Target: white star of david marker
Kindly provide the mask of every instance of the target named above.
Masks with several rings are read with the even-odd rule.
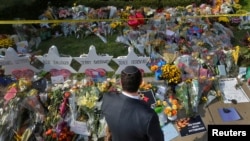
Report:
[[[108,64],[111,60],[114,57],[112,56],[107,56],[109,55],[103,56],[101,55],[97,55],[95,46],[91,45],[89,49],[89,50],[88,54],[84,55],[82,55],[79,57],[74,57],[75,60],[81,64],[81,66],[78,71],[79,72],[80,72],[84,73],[86,69],[97,69],[99,68],[104,69],[109,72],[114,71]]]
[[[30,66],[30,61],[29,56],[19,56],[18,53],[12,48],[10,47],[6,50],[5,55],[3,58],[0,58],[0,66],[3,66],[5,71],[5,75],[9,75],[13,73],[11,72],[15,70],[25,69],[29,69],[35,72],[39,72],[39,70],[31,65]]]
[[[141,57],[143,56],[138,57],[134,51],[134,48],[133,47],[129,47],[128,50],[128,55],[126,56],[120,56],[117,58],[112,59],[119,65],[119,67],[115,73],[116,74],[120,74],[123,69],[127,66],[133,65],[144,71],[144,73],[151,73],[151,71],[147,66],[148,60],[149,62],[149,57]]]
[[[65,69],[69,70],[72,73],[76,73],[76,71],[70,66],[72,61],[72,57],[60,57],[60,55],[56,46],[52,46],[51,48],[50,46],[48,53],[42,56],[36,56],[36,58],[42,62],[43,64],[44,62],[44,70],[46,71],[50,71],[52,69],[59,69],[57,70]]]

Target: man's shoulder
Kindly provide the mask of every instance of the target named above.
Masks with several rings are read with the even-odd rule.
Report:
[[[108,93],[104,93],[103,96],[103,100],[116,99],[118,96],[119,98],[120,93],[118,92],[106,92]]]

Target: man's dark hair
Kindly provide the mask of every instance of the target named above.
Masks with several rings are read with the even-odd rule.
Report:
[[[141,72],[137,67],[133,66],[127,66],[121,73],[121,82],[122,88],[124,91],[131,92],[137,92],[142,81],[142,74]]]

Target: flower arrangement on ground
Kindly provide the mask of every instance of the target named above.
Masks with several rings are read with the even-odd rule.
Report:
[[[163,65],[161,69],[162,71],[161,79],[162,77],[162,79],[167,81],[168,84],[176,84],[180,83],[182,78],[181,77],[181,70],[174,64],[170,64],[166,63],[168,64]]]
[[[169,98],[167,103],[169,104],[164,108],[164,112],[167,116],[169,120],[175,120],[177,117],[178,110],[182,109],[181,108],[181,105],[179,103],[177,99],[173,98]]]

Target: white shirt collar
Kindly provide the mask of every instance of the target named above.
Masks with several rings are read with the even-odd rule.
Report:
[[[138,96],[134,96],[127,93],[123,91],[122,90],[122,94],[128,97],[135,99],[139,99],[139,94]]]

